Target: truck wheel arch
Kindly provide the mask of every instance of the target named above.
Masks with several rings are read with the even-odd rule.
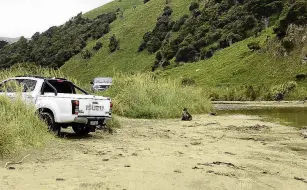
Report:
[[[52,110],[48,108],[39,108],[37,111],[38,115],[39,114],[43,112],[46,112],[52,114],[52,115],[54,118],[55,120],[55,116]]]

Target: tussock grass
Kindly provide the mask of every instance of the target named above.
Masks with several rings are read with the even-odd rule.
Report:
[[[22,100],[20,96],[13,101],[6,96],[0,96],[0,158],[5,158],[22,152],[32,148],[43,147],[48,141],[52,139],[52,134],[48,133],[46,125],[38,118],[35,112],[35,108],[29,105],[25,104]]]
[[[26,103],[22,100],[20,93],[17,93],[18,97],[13,100],[4,95],[0,95],[0,158],[4,158],[18,154],[28,150],[32,148],[37,148],[43,146],[50,140],[51,140],[52,136],[47,130],[47,126],[38,117],[35,112],[36,110],[34,106]],[[51,69],[44,68],[31,64],[19,64],[15,66],[10,69],[0,71],[0,81],[19,75],[31,75],[50,76],[63,77],[63,74],[58,71]],[[21,89],[17,88],[19,92],[21,92]]]
[[[154,75],[147,73],[140,74],[138,73],[133,75],[121,74],[117,74],[114,78],[112,87],[104,94],[113,98],[114,107],[113,110],[116,115],[137,118],[171,118],[180,117],[183,108],[186,107],[193,114],[199,114],[208,112],[211,109],[211,105],[207,94],[200,88],[192,86],[182,86],[180,80],[162,79],[156,79]]]

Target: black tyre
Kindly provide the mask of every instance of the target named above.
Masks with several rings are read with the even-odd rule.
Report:
[[[45,112],[41,112],[40,114],[40,118],[46,123],[48,127],[48,131],[53,133],[58,136],[60,135],[61,129],[61,128],[59,124],[55,122],[54,117],[51,113]]]
[[[86,125],[83,125],[79,124],[81,125],[76,125],[72,126],[73,131],[78,135],[86,135],[90,133],[90,128],[85,126]]]

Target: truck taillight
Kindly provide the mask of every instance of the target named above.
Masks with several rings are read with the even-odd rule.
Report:
[[[72,114],[78,115],[79,111],[79,101],[77,100],[72,100]]]
[[[113,103],[111,101],[110,104],[110,114],[112,111]]]

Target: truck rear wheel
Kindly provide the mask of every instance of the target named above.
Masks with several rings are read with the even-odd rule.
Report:
[[[78,135],[85,135],[89,134],[90,130],[90,128],[85,126],[86,125],[83,125],[79,124],[81,125],[76,125],[72,126],[73,131]]]
[[[40,118],[45,122],[48,128],[48,131],[53,133],[58,136],[60,136],[61,128],[58,123],[55,122],[54,117],[51,113],[47,112],[41,112],[40,114]]]

